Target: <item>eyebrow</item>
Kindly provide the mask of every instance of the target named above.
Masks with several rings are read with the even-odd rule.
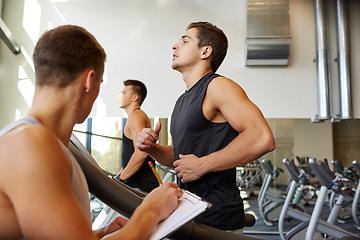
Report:
[[[189,38],[187,39],[192,40],[190,39],[192,38],[187,35],[183,35],[182,37],[181,35],[181,39]]]

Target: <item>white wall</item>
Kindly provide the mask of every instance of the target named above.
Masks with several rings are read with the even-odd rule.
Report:
[[[171,69],[172,45],[176,43],[188,24],[193,21],[209,21],[222,28],[228,37],[230,46],[227,57],[218,72],[238,82],[245,90],[250,98],[262,111],[266,118],[311,118],[317,114],[317,90],[315,58],[315,48],[313,0],[290,0],[290,15],[291,47],[289,67],[246,67],[244,59],[246,28],[246,16],[247,0],[124,0],[120,1],[110,0],[101,1],[70,0],[65,2],[44,0],[25,0],[31,4],[40,5],[41,14],[32,13],[32,18],[38,17],[41,24],[38,30],[40,34],[50,27],[65,24],[75,24],[83,26],[91,32],[104,47],[108,55],[106,67],[106,77],[94,111],[97,116],[120,116],[124,113],[117,107],[116,97],[122,88],[122,80],[133,78],[144,81],[148,88],[148,97],[143,107],[150,117],[169,117],[177,97],[184,91],[185,87],[180,74]],[[15,109],[19,107],[20,113],[25,114],[27,108],[17,90],[17,64],[24,62],[24,56],[14,56],[0,41],[0,127],[15,116]],[[355,117],[360,118],[360,74],[359,65],[360,47],[355,44],[360,38],[359,19],[360,1],[350,0],[350,23],[352,47],[352,74]],[[5,0],[2,17],[18,43],[31,55],[34,45],[31,40],[32,34],[28,34],[23,26],[24,0]]]

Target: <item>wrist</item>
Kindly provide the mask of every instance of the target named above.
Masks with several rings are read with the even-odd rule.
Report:
[[[126,181],[122,179],[121,179],[119,174],[118,176],[117,174],[116,178],[117,180],[123,183]]]
[[[148,239],[154,227],[159,223],[160,219],[157,213],[151,209],[151,206],[147,206],[147,204],[140,204],[135,210],[129,221],[125,226],[124,228],[132,229],[131,230],[127,236],[131,239]]]
[[[160,146],[156,143],[155,143],[143,152],[147,153],[146,154],[151,156],[155,154],[156,155],[157,150],[158,152],[158,146]]]
[[[159,221],[160,223],[160,211],[159,213],[158,209],[154,208],[152,204],[148,204],[147,202],[142,204],[134,211],[140,216],[145,219],[145,218],[154,223],[155,223],[155,226]]]
[[[208,159],[210,155],[208,155],[203,157],[202,157],[197,160],[199,160],[198,163],[198,173],[202,176],[206,174],[207,173],[213,171],[209,168],[211,167],[209,163],[209,160],[211,159]]]

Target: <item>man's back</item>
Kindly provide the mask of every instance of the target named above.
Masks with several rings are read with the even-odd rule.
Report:
[[[62,181],[66,183],[74,184],[78,186],[76,190],[76,197],[84,208],[84,212],[90,225],[90,214],[86,183],[84,176],[79,168],[74,168],[66,152],[66,146],[62,147],[60,142],[56,138],[49,130],[42,126],[23,124],[28,123],[33,124],[34,121],[19,121],[20,126],[0,137],[0,209],[1,213],[0,220],[0,236],[6,239],[17,239],[21,238],[24,232],[31,231],[36,228],[35,224],[44,224],[52,213],[52,210],[55,216],[57,209],[57,200],[61,200],[62,195],[66,193],[55,189],[56,183]],[[51,198],[52,193],[55,193],[53,202],[44,201],[47,197]],[[55,151],[56,156],[51,152]]]

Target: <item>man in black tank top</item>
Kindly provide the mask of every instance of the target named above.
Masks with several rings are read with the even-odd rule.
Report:
[[[136,139],[138,134],[143,128],[150,127],[150,121],[147,115],[140,108],[147,94],[147,90],[145,85],[140,80],[128,80],[124,81],[124,88],[118,96],[119,107],[123,108],[126,112],[128,116],[127,121],[123,130],[122,141],[122,156],[121,161],[123,169],[119,173],[117,177],[120,181],[124,181],[128,185],[134,188],[138,188],[143,191],[148,192],[159,186],[159,184],[148,163],[150,160],[154,165],[154,160],[145,153],[137,149],[134,149],[133,139]]]
[[[139,135],[136,145],[139,149],[146,152],[159,162],[170,167],[174,167],[179,180],[179,187],[195,193],[212,204],[210,209],[197,217],[194,221],[225,230],[236,230],[244,227],[244,214],[243,203],[235,180],[236,167],[241,166],[259,158],[264,154],[275,149],[274,139],[270,129],[260,110],[250,101],[242,88],[233,81],[215,73],[225,57],[228,45],[227,39],[222,30],[207,22],[196,22],[190,24],[178,43],[173,46],[173,59],[172,68],[182,73],[187,90],[180,96],[175,105],[171,118],[171,131],[173,146],[161,146],[156,143],[161,126],[157,124],[154,130],[148,128],[143,130]]]

